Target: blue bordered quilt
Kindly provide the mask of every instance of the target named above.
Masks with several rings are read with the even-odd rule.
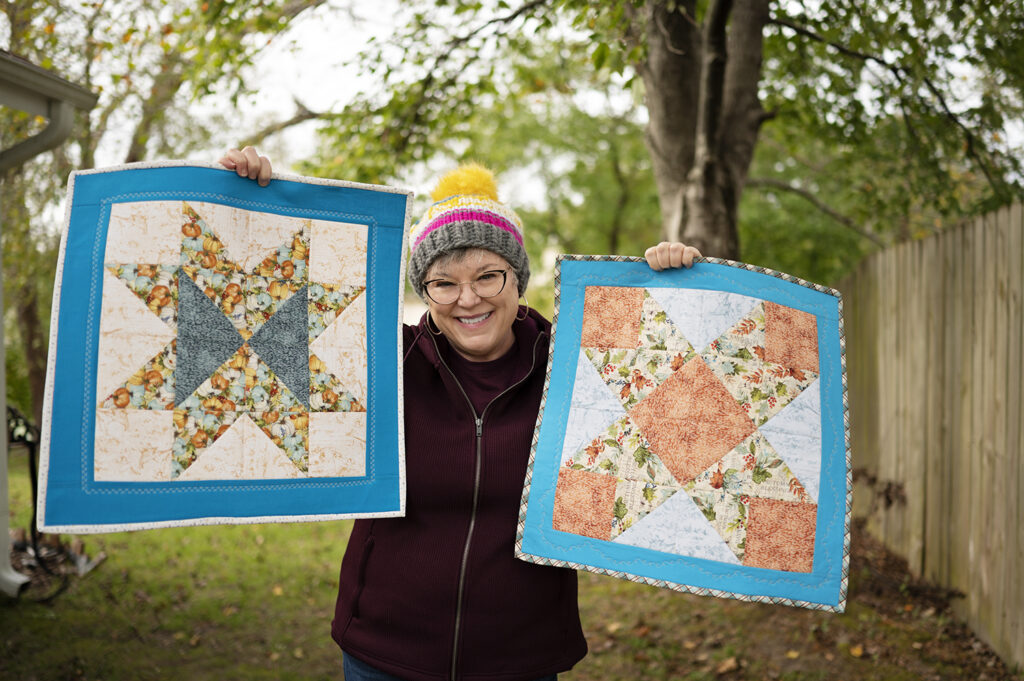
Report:
[[[561,256],[557,264],[555,326],[544,399],[525,487],[516,550],[519,557],[532,562],[584,569],[683,591],[839,611],[845,607],[848,566],[850,495],[844,356],[840,296],[835,291],[773,271],[709,257],[686,269],[654,273],[640,258]]]
[[[405,510],[400,361],[404,253],[410,193],[386,187],[277,175],[266,189],[217,166],[170,162],[78,172],[71,176],[54,298],[40,468],[39,526],[46,531],[85,533],[179,525],[326,519],[401,515]]]

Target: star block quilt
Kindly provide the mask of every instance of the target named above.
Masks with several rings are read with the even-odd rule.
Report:
[[[654,273],[641,258],[561,256],[557,264],[555,329],[543,402],[523,498],[516,555],[528,561],[593,571],[683,591],[839,611],[845,607],[849,546],[850,487],[841,302],[838,292],[773,271],[724,260],[704,258],[690,269]]]
[[[42,445],[39,526],[50,532],[96,532],[192,524],[259,522],[398,515],[404,512],[404,463],[401,408],[400,360],[404,249],[410,193],[385,187],[277,175],[266,189],[223,168],[181,163],[130,166],[74,173],[69,183],[67,215],[55,288]]]

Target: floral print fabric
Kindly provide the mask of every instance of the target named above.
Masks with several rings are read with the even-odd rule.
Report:
[[[555,529],[600,539],[642,545],[657,533],[629,532],[646,524],[666,522],[658,508],[678,494],[684,495],[686,523],[707,523],[692,536],[714,536],[725,544],[738,563],[754,567],[809,573],[813,566],[815,501],[793,469],[813,478],[818,472],[806,459],[820,456],[820,439],[793,436],[789,426],[780,452],[760,430],[817,381],[817,329],[814,315],[770,302],[748,299],[732,309],[744,310],[719,337],[695,349],[669,314],[645,288],[591,286],[586,288],[581,348],[589,363],[581,362],[576,371],[595,371],[602,382],[576,381],[597,391],[602,384],[624,408],[626,413],[578,449],[564,451],[555,497]],[[819,450],[794,457],[794,468],[786,463],[792,442]],[[704,309],[700,291],[688,291],[687,302],[696,310]],[[592,396],[573,396],[573,404],[583,406],[596,402]],[[801,415],[814,407],[801,400]],[[709,555],[696,548],[689,555]],[[668,543],[650,544],[657,551]],[[672,314],[686,313],[676,305]],[[817,490],[817,479],[807,481]]]

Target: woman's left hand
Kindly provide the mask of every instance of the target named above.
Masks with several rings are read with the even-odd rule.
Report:
[[[644,255],[650,267],[657,271],[672,268],[691,267],[695,257],[701,257],[700,251],[695,247],[687,246],[681,242],[662,242],[647,249]]]

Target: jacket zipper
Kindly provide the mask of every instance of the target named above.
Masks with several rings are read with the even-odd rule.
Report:
[[[465,576],[470,548],[474,531],[478,504],[482,456],[482,431],[484,418],[490,406],[505,394],[527,380],[532,374],[536,366],[536,353],[537,345],[546,334],[542,331],[535,341],[531,357],[531,367],[522,379],[509,386],[490,401],[479,416],[460,382],[444,359],[437,346],[435,338],[431,338],[437,356],[442,364],[449,373],[465,399],[474,418],[476,431],[475,466],[473,501],[469,527],[467,532],[460,569],[456,606],[450,681],[456,681],[456,676],[461,628],[462,602],[464,593]]]

